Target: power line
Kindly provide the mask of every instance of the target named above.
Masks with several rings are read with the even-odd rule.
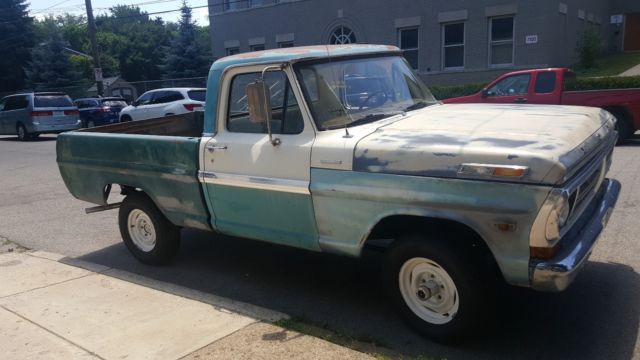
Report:
[[[70,1],[72,0],[64,0],[51,6],[43,9],[34,9],[33,13],[40,13],[48,10],[53,8],[57,6],[65,3]]]

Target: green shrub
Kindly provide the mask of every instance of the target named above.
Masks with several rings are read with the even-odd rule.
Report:
[[[640,88],[640,76],[618,77],[579,77],[566,82],[565,85],[565,90],[572,91],[588,90],[611,89]]]
[[[486,85],[483,83],[473,83],[475,84],[470,84],[451,86],[431,86],[430,89],[436,99],[441,100],[456,97],[470,95],[478,92]]]
[[[578,53],[581,67],[588,69],[593,68],[597,65],[596,60],[602,52],[602,41],[598,33],[592,29],[586,29],[580,36],[576,44],[576,52]]]

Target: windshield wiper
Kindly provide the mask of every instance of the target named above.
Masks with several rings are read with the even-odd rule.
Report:
[[[382,113],[375,113],[369,114],[363,117],[346,124],[347,127],[364,124],[372,122],[386,118],[404,113],[404,111],[400,112]]]
[[[404,109],[406,111],[410,111],[419,109],[432,105],[431,103],[428,103],[424,101],[420,101],[418,102],[413,104],[409,106]]]

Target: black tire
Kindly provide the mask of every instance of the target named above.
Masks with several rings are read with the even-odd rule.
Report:
[[[153,265],[160,265],[169,263],[177,252],[180,240],[180,228],[170,223],[150,199],[145,195],[140,193],[128,195],[123,202],[119,210],[119,226],[122,239],[129,250],[137,259],[143,263]],[[150,241],[149,238],[144,238],[143,233],[155,235],[155,242]],[[143,248],[144,241],[148,240],[148,248]],[[141,235],[143,240],[139,241]]]
[[[132,121],[132,118],[128,115],[122,115],[120,118],[120,122],[128,122]]]
[[[30,139],[30,134],[26,128],[23,124],[19,123],[16,127],[16,135],[19,141],[29,141]]]
[[[31,135],[30,133],[30,138],[31,140],[35,140],[39,139],[40,135],[39,133],[32,133]]]
[[[612,109],[607,110],[616,118],[616,125],[615,127],[618,133],[617,145],[622,144],[627,141],[629,137],[633,134],[632,127],[627,115],[624,110]]]
[[[445,343],[457,343],[464,339],[481,326],[486,327],[495,312],[495,299],[497,288],[497,278],[482,262],[482,256],[470,246],[470,251],[453,245],[449,242],[418,236],[408,236],[399,239],[390,247],[383,273],[383,284],[393,304],[403,319],[420,334],[434,341]],[[410,291],[401,291],[401,278],[406,278],[406,269],[411,269],[416,262],[422,266],[409,272],[412,278],[419,276],[420,284],[437,288],[437,293],[425,300],[418,299],[423,286],[414,291],[410,285]],[[438,265],[455,286],[445,288],[447,278],[441,276],[441,270],[436,270],[436,275],[424,275],[430,273],[423,268],[431,269],[432,264]],[[457,307],[447,305],[455,302],[457,298]],[[431,311],[438,306],[443,306],[437,311]],[[432,262],[427,266],[424,259]],[[424,318],[437,317],[432,321]],[[405,271],[400,273],[406,263]],[[411,296],[408,301],[405,296]],[[411,307],[419,309],[414,311]],[[428,294],[422,290],[422,294]]]

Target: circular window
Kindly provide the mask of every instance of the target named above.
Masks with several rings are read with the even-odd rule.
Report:
[[[344,26],[340,26],[335,28],[333,32],[331,33],[329,41],[330,44],[347,44],[356,43],[356,37],[354,32],[349,28]]]

